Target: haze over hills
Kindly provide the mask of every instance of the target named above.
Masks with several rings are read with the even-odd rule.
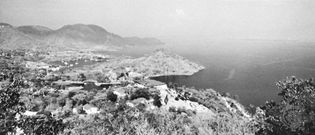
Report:
[[[20,26],[16,28],[18,30],[26,34],[34,36],[42,36],[47,35],[53,32],[53,30],[47,27],[36,25],[30,25],[26,26]]]
[[[103,28],[99,26],[95,25],[78,24],[70,25],[66,25],[56,30],[53,30],[47,27],[35,25],[23,26],[15,27],[9,24],[4,23],[0,23],[0,47],[6,49],[14,49],[18,48],[29,49],[45,49],[50,50],[71,49],[115,49],[129,45],[134,46],[140,45],[143,46],[160,45],[165,44],[158,39],[152,38],[126,37],[122,37],[118,35],[111,33],[107,31]]]
[[[32,49],[36,46],[40,47],[39,46],[39,42],[31,37],[14,28],[11,25],[7,24],[3,24],[3,22],[0,26],[0,47],[6,49],[10,49],[27,48]]]

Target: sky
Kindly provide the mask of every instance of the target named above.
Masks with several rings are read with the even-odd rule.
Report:
[[[53,29],[57,29],[67,24],[74,24],[78,23],[89,24],[95,24],[103,27],[110,32],[118,34],[122,36],[131,36],[169,38],[180,40],[188,39],[195,40],[222,39],[255,39],[278,40],[286,40],[315,41],[315,0],[0,0],[0,22],[5,22],[15,26],[24,25],[41,25],[49,27]]]

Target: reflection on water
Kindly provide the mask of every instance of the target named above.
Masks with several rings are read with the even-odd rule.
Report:
[[[232,71],[231,69],[228,76],[225,80],[224,78],[225,81],[233,79],[236,71],[233,67]]]

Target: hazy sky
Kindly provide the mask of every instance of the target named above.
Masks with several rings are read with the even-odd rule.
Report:
[[[43,25],[55,29],[67,24],[79,23],[100,25],[109,31],[124,36],[150,36],[163,38],[192,39],[266,39],[289,40],[302,40],[315,41],[315,0],[0,0],[0,22],[6,22],[16,26],[21,25]]]

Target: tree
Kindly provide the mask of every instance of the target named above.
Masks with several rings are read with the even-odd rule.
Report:
[[[23,75],[24,71],[20,66],[16,65],[8,65],[1,71],[6,71],[1,73],[5,74],[4,75],[7,82],[1,85],[0,88],[0,134],[7,134],[11,132],[14,132],[17,125],[17,120],[15,116],[25,110],[24,103],[20,102],[20,89],[25,86],[24,82],[25,82],[22,78],[22,73]]]
[[[23,89],[28,88],[31,86],[36,86],[32,80],[27,80],[26,71],[23,66],[22,66],[10,59],[8,59],[5,64],[1,66],[0,74],[2,75],[0,80],[2,85],[0,87],[0,134],[3,135],[13,133],[15,132],[17,127],[20,127],[29,134],[40,134],[36,131],[42,130],[42,133],[49,134],[56,131],[56,127],[58,130],[63,130],[56,125],[60,125],[60,121],[58,122],[52,118],[41,120],[31,118],[26,120],[24,115],[20,115],[25,111],[26,107],[24,103],[21,99],[22,99],[22,95],[27,93],[22,93]],[[32,132],[28,132],[27,127],[32,127]],[[47,129],[47,124],[54,125]],[[42,76],[35,72],[34,76]],[[21,117],[15,117],[19,115]],[[41,79],[40,77],[37,79]]]
[[[112,102],[116,102],[118,98],[118,97],[113,91],[109,91],[108,93],[107,91],[107,99],[111,101]]]
[[[110,81],[109,77],[102,73],[100,72],[98,72],[94,74],[96,78],[97,81],[103,83],[109,83]]]
[[[82,73],[80,73],[77,78],[78,78],[78,81],[85,81],[86,80],[86,76]]]
[[[131,94],[130,100],[133,100],[139,98],[144,98],[148,100],[149,100],[152,95],[149,91],[149,89],[145,88],[139,88],[141,89],[137,89],[134,93]]]
[[[63,120],[59,119],[59,120],[54,118],[49,115],[40,114],[42,115],[28,116],[23,116],[19,122],[19,127],[21,127],[23,129],[24,133],[28,134],[43,135],[43,134],[48,135],[55,135],[64,130],[66,126],[66,124],[61,121]]]
[[[272,127],[267,132],[267,134],[281,135],[282,134],[302,134],[309,135],[315,132],[315,85],[313,79],[298,79],[294,77],[290,77],[283,81],[279,81],[277,84],[278,88],[282,91],[278,94],[282,98],[279,103],[273,102],[268,102],[261,108],[265,110],[267,118],[266,122]]]
[[[17,125],[17,120],[15,117],[16,115],[24,110],[24,105],[23,103],[19,101],[20,94],[19,93],[19,89],[11,86],[8,86],[0,90],[0,134],[6,134],[14,131]]]

